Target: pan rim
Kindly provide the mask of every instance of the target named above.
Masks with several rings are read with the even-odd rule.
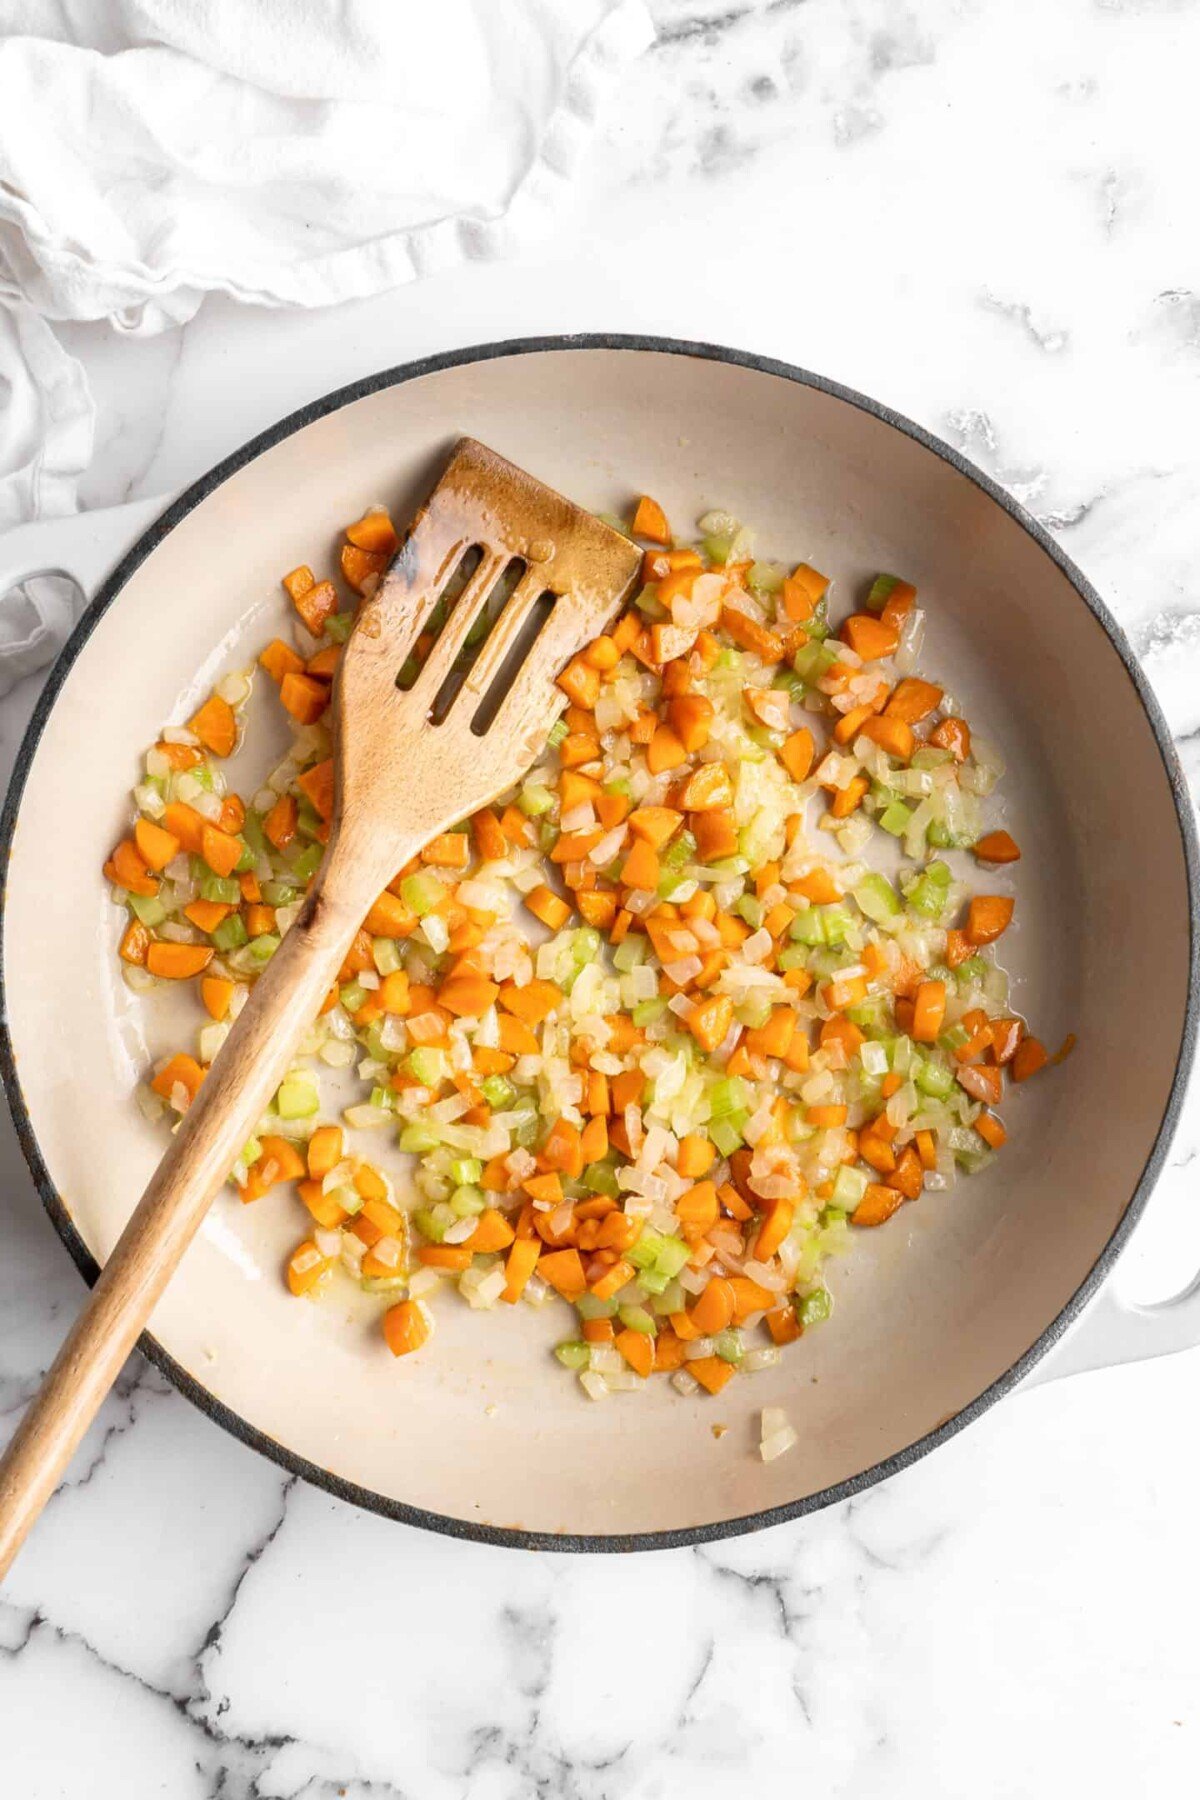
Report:
[[[713,1543],[795,1520],[861,1493],[931,1453],[1012,1391],[1063,1335],[1106,1279],[1146,1208],[1178,1123],[1200,1031],[1200,936],[1196,925],[1200,890],[1200,850],[1186,781],[1165,719],[1123,630],[1087,578],[1032,515],[960,452],[897,411],[841,383],[778,359],[711,343],[644,334],[584,333],[525,337],[463,347],[381,370],[312,400],[253,437],[189,486],[139,538],[87,605],[42,690],[18,751],[0,819],[0,855],[7,870],[22,796],[42,735],[65,681],[93,631],[140,565],[196,506],[253,460],[309,424],[371,394],[458,366],[520,355],[592,350],[679,356],[753,370],[803,386],[854,407],[911,439],[962,475],[1012,518],[1064,575],[1118,655],[1152,731],[1171,794],[1184,862],[1189,904],[1187,993],[1175,1072],[1146,1162],[1115,1227],[1081,1284],[1024,1354],[962,1409],[904,1448],[836,1484],[780,1506],[690,1527],[624,1534],[556,1533],[487,1525],[412,1505],[351,1482],[295,1453],[221,1401],[146,1332],[136,1346],[205,1416],[292,1475],[369,1511],[441,1534],[509,1548],[576,1553],[651,1551]],[[7,885],[0,886],[0,1075],[21,1149],[44,1209],[89,1286],[100,1271],[49,1176],[20,1083],[7,1006],[4,934]]]

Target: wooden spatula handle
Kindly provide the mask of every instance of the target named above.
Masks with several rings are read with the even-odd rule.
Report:
[[[296,1043],[314,1019],[372,899],[389,877],[358,858],[335,856],[331,847],[322,880],[257,983],[108,1260],[85,1305],[0,1462],[0,1572],[3,1576],[136,1342],[166,1284],[291,1063]],[[402,849],[390,872],[406,859]]]

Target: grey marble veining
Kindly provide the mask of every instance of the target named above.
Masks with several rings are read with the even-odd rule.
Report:
[[[135,1359],[0,1598],[0,1761],[6,1795],[109,1800],[735,1800],[769,1790],[852,1800],[1023,1800],[1064,1788],[1103,1799],[1193,1793],[1200,1770],[1196,1405],[1200,1352],[1022,1393],[887,1486],[805,1522],[734,1543],[618,1561],[523,1556],[409,1532],[298,1485],[211,1426]],[[1078,560],[1130,632],[1164,704],[1190,776],[1200,776],[1200,434],[1200,260],[1194,228],[1192,99],[1200,7],[1166,0],[920,0],[656,0],[661,37],[608,110],[573,213],[554,242],[334,314],[277,315],[212,303],[185,329],[145,342],[79,326],[63,333],[92,376],[100,407],[97,456],[83,495],[94,506],[177,488],[286,410],[368,370],[464,342],[554,330],[648,330],[736,343],[820,369],[890,402],[958,445],[1036,513]],[[0,1433],[33,1389],[79,1296],[78,1279],[40,1209],[6,1121],[0,1128]],[[1124,1276],[1141,1294],[1170,1292],[1200,1267],[1195,1191],[1200,1111],[1193,1102]],[[9,767],[34,696],[20,689],[0,706],[0,762]]]

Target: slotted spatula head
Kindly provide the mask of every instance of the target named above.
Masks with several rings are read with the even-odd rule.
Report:
[[[572,657],[607,626],[634,581],[641,554],[622,534],[473,439],[461,440],[374,596],[365,601],[342,658],[334,707],[339,818],[424,842],[512,787],[540,753],[567,698],[555,680]],[[442,596],[461,585],[437,636],[412,679],[417,642],[437,624]]]

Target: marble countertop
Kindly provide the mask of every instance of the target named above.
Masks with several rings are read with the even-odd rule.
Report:
[[[133,1362],[0,1597],[0,1756],[5,1793],[27,1800],[334,1800],[732,1800],[771,1788],[845,1800],[1021,1800],[1066,1786],[1099,1799],[1195,1791],[1200,1770],[1200,1574],[1194,1531],[1200,1350],[1020,1392],[902,1476],[820,1516],[736,1542],[629,1559],[536,1557],[429,1536],[358,1512],[293,1481],[209,1424],[142,1362]],[[333,313],[279,315],[210,302],[186,329],[140,341],[83,325],[62,332],[91,375],[101,409],[97,452],[82,495],[91,508],[174,490],[286,411],[370,370],[471,342],[561,330],[654,331],[733,344],[798,362],[875,395],[957,444],[1042,518],[1109,600],[1145,659],[1191,775],[1200,777],[1200,601],[1193,527],[1200,495],[1200,266],[1194,233],[1193,74],[1200,51],[1200,8],[1180,0],[916,0],[656,0],[661,37],[605,114],[570,217],[539,247]],[[81,1296],[77,1277],[35,1198],[6,1118],[0,1130],[0,1415],[14,1415],[35,1386]],[[1120,1282],[1142,1299],[1178,1290],[1200,1266],[1191,1165],[1200,1150],[1200,1107],[1193,1101]],[[0,705],[0,754],[7,772],[34,698],[29,682]]]

